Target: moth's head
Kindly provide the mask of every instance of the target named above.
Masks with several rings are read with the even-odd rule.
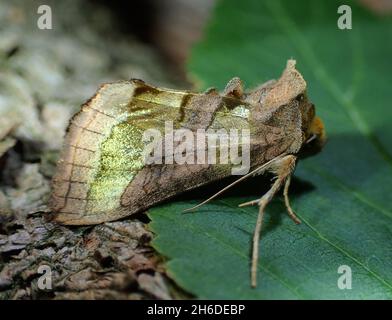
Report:
[[[300,157],[306,157],[317,153],[321,151],[326,142],[326,135],[323,122],[315,113],[315,108],[314,104],[310,102],[305,93],[299,97],[299,107],[301,111],[302,128],[303,136],[303,141],[302,146],[300,152]]]

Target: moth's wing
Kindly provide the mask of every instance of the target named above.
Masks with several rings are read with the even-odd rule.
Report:
[[[50,203],[58,222],[66,224],[94,224],[118,219],[147,208],[177,193],[230,175],[231,169],[230,164],[226,165],[211,166],[207,164],[193,165],[157,165],[145,166],[142,154],[145,146],[142,142],[143,131],[152,128],[164,133],[165,121],[171,120],[175,129],[186,128],[194,131],[198,129],[240,128],[248,126],[249,106],[235,99],[220,96],[216,91],[212,90],[207,94],[193,94],[185,92],[154,88],[140,81],[133,80],[103,85],[94,97],[83,106],[80,112],[73,117],[68,128],[63,149],[53,181],[53,191]],[[260,142],[256,139],[250,143],[253,149],[262,152],[266,144],[275,144],[277,140]]]
[[[100,160],[101,156],[100,146],[110,136],[113,129],[127,116],[127,106],[132,99],[135,88],[135,84],[131,82],[119,82],[102,85],[95,95],[83,105],[80,111],[73,116],[67,129],[64,143],[57,166],[56,172],[52,180],[52,195],[49,203],[55,214],[55,220],[65,224],[82,224],[97,223],[103,220],[105,213],[100,211],[100,217],[86,216],[92,204],[96,203],[96,200],[91,200],[91,186],[97,179],[97,175],[102,164]],[[108,197],[106,201],[110,203],[116,191]],[[122,172],[124,177],[128,173]],[[116,183],[113,188],[116,189]]]
[[[149,126],[148,119],[160,119],[173,117],[177,116],[177,108],[169,108],[178,102],[174,100],[183,98],[177,95],[170,97],[163,95],[159,98],[169,105],[165,110],[145,106],[143,102],[134,103],[135,95],[144,93],[146,89],[154,90],[139,80],[132,80],[108,84],[104,84],[92,98],[82,106],[81,110],[71,119],[65,138],[64,145],[52,184],[53,188],[50,204],[56,214],[55,219],[63,224],[92,224],[115,219],[124,216],[124,212],[118,212],[121,194],[142,167],[140,159],[141,139],[140,135],[144,128]],[[126,123],[131,117],[138,126],[130,126]]]
[[[167,164],[168,157],[172,158],[178,151],[173,147],[173,152],[169,153],[163,150],[164,157],[162,165],[152,165],[144,167],[127,187],[121,199],[121,204],[132,211],[140,209],[144,209],[156,203],[173,196],[180,191],[185,191],[231,175],[232,166],[230,163],[224,164],[212,165],[203,160],[201,164],[186,164],[189,162],[182,164]],[[247,106],[237,99],[228,97],[221,96],[217,91],[212,89],[203,94],[189,94],[185,95],[179,111],[180,115],[176,120],[174,125],[176,129],[188,129],[195,133],[199,130],[214,130],[225,129],[228,131],[232,128],[240,129],[248,127],[249,106]],[[196,156],[200,150],[198,149],[199,145],[197,142],[192,152],[187,156],[196,160]],[[208,144],[202,146],[206,160],[208,151],[207,150]]]
[[[177,124],[180,128],[187,128],[193,131],[200,129],[210,129],[215,130],[224,129],[228,131],[234,127],[241,136],[241,129],[250,129],[250,170],[260,167],[269,161],[283,155],[297,152],[302,144],[301,118],[297,106],[292,104],[291,100],[300,91],[304,91],[306,83],[302,82],[297,87],[294,81],[302,80],[290,62],[281,78],[276,82],[271,82],[262,87],[257,99],[264,98],[263,103],[249,103],[245,100],[237,99],[243,95],[241,81],[237,79],[232,80],[226,88],[227,97],[219,95],[216,90],[209,90],[203,95],[189,95],[184,98],[181,110],[181,117]],[[163,200],[181,191],[185,191],[230,175],[233,167],[231,164],[224,165],[220,164],[216,165],[203,164],[197,165],[167,165],[162,165],[146,167],[141,170],[125,191],[122,198],[122,205],[135,210],[148,207],[152,204]],[[284,101],[278,94],[286,93]],[[295,85],[295,90],[291,89],[291,84]],[[288,105],[283,103],[289,101]]]
[[[143,132],[147,129],[153,128],[163,132],[165,127],[165,121],[172,120],[175,128],[179,128],[184,121],[191,127],[197,126],[201,123],[212,121],[214,111],[217,106],[214,99],[207,99],[211,103],[206,103],[203,108],[203,113],[195,109],[199,107],[198,96],[186,92],[160,89],[149,86],[138,80],[104,84],[94,97],[82,106],[81,110],[71,120],[66,135],[64,145],[53,181],[53,190],[50,202],[51,207],[56,214],[55,218],[58,222],[66,224],[93,224],[118,219],[150,206],[165,197],[163,190],[158,198],[151,196],[143,197],[143,207],[126,205],[121,199],[130,196],[132,200],[138,197],[137,193],[122,197],[128,187],[139,174],[145,167],[142,155],[144,147],[142,140]],[[156,169],[151,171],[157,174]]]
[[[250,110],[251,106],[239,100],[221,96],[211,89],[207,95],[195,95],[187,99],[187,103],[183,107],[181,120],[176,123],[181,128],[189,128],[195,133],[197,129],[212,130],[217,131],[224,128],[226,133],[233,129],[237,130],[239,147],[243,148],[242,129],[250,130],[250,165],[249,170],[260,167],[265,163],[285,153],[294,141],[294,137],[290,137],[291,131],[278,126],[268,117],[262,122],[255,124],[250,123]],[[127,207],[132,211],[139,209],[144,209],[156,203],[175,195],[180,191],[186,191],[226,177],[232,175],[233,163],[210,165],[205,160],[204,164],[173,164],[151,165],[143,168],[126,188],[121,200],[122,205]],[[189,158],[195,160],[195,155],[199,152],[197,145],[189,155]],[[221,152],[222,145],[218,144],[218,153]],[[167,157],[164,157],[163,163],[167,163]],[[206,148],[204,154],[208,154]]]

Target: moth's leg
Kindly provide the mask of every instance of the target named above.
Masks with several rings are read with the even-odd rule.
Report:
[[[273,162],[271,164],[267,170],[272,172],[276,175],[276,179],[270,189],[259,199],[242,204],[241,206],[257,204],[259,205],[259,213],[257,219],[256,225],[253,238],[252,260],[251,271],[251,283],[252,287],[256,287],[257,279],[257,266],[259,251],[259,247],[260,233],[262,225],[265,208],[282,186],[285,182],[285,189],[287,194],[290,181],[288,180],[294,170],[295,166],[296,157],[292,155],[287,155],[286,157],[280,158]],[[286,201],[286,207],[292,211],[288,211],[290,216],[294,217],[298,220],[288,204]]]
[[[287,177],[284,187],[284,192],[283,190],[285,205],[289,216],[296,224],[300,224],[301,222],[292,209],[290,203],[288,194],[289,188],[291,181],[291,175]]]
[[[288,155],[271,163],[269,167],[268,167],[263,171],[273,171],[276,175],[276,182],[278,186],[278,191],[284,182],[284,192],[283,190],[285,205],[289,216],[295,223],[299,224],[300,222],[299,218],[296,215],[291,207],[288,194],[289,188],[291,181],[291,176],[295,166],[296,156]],[[262,198],[243,203],[239,205],[241,207],[259,204]]]
[[[182,212],[189,212],[193,211],[198,208],[207,203],[235,185],[246,179],[255,175],[260,174],[270,167],[272,163],[277,161],[277,160],[281,158],[277,158],[279,157],[272,159],[266,163],[261,166],[256,168],[250,172],[243,176],[239,178],[216,193],[207,199],[195,206],[191,208],[186,209]],[[257,204],[258,200],[254,203]]]
[[[223,92],[224,95],[227,96],[231,96],[237,98],[242,98],[244,91],[242,82],[239,77],[234,77],[228,82]]]

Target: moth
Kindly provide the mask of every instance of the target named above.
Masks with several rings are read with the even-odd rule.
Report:
[[[300,222],[289,204],[288,192],[291,178],[298,159],[319,152],[326,141],[324,126],[320,118],[315,115],[315,107],[308,99],[305,80],[296,69],[294,60],[289,60],[280,78],[267,82],[245,93],[241,80],[237,77],[230,80],[221,94],[215,89],[210,89],[203,93],[197,93],[153,87],[140,80],[121,81],[102,85],[95,95],[81,107],[80,111],[73,116],[68,127],[64,144],[52,182],[53,190],[50,202],[55,221],[67,225],[91,225],[119,219],[144,210],[180,193],[226,177],[231,175],[233,164],[185,163],[145,163],[143,153],[146,145],[143,141],[143,133],[152,127],[162,133],[162,140],[166,137],[165,122],[171,121],[175,129],[186,129],[192,132],[200,130],[217,129],[248,128],[250,167],[248,172],[207,200],[203,204],[239,182],[252,176],[269,172],[276,176],[269,190],[258,199],[240,205],[258,205],[259,211],[254,232],[251,271],[251,285],[256,286],[259,237],[265,208],[278,191],[282,188],[288,214],[296,224]],[[218,151],[223,152],[219,144]]]

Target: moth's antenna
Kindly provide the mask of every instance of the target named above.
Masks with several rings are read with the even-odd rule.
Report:
[[[282,156],[278,156],[252,171],[238,179],[222,189],[207,199],[199,204],[193,207],[186,209],[182,211],[183,213],[188,212],[194,211],[196,209],[209,202],[230,188],[240,182],[244,180],[253,175],[260,174],[272,161],[276,161],[277,157],[278,158]]]

